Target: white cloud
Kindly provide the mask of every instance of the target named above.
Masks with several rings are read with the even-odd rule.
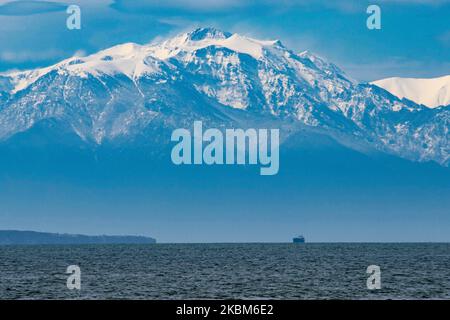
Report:
[[[40,51],[4,51],[0,52],[0,59],[4,62],[12,63],[33,62],[46,61],[44,60],[54,59],[57,57],[64,57],[65,55],[63,51],[58,50],[54,50]]]
[[[11,16],[24,16],[43,13],[52,12],[64,11],[66,9],[67,5],[58,2],[48,1],[11,1],[0,3],[0,15]]]

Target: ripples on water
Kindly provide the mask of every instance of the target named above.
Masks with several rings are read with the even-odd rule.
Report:
[[[450,299],[450,244],[309,244],[303,245],[279,244],[157,244],[153,245],[96,245],[74,246],[0,246],[0,298],[5,299],[195,299],[199,298],[222,299],[331,299]],[[380,265],[382,272],[382,290],[370,291],[366,289],[366,267],[373,264]],[[66,268],[70,265],[80,265],[82,273],[82,291],[69,291],[66,286]]]

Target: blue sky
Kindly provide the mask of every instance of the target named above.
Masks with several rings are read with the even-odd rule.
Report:
[[[289,47],[297,51],[310,50],[331,60],[356,79],[366,81],[392,76],[423,77],[432,77],[450,74],[450,0],[386,0],[382,1],[344,0],[337,1],[313,0],[128,0],[20,1],[0,0],[0,71],[31,68],[48,65],[74,55],[85,55],[123,42],[147,43],[201,26],[214,26],[225,30],[265,39],[279,39]],[[82,10],[82,29],[78,31],[66,30],[66,14],[65,9],[68,4],[79,4]],[[369,4],[378,4],[382,11],[382,30],[371,30],[366,29],[366,9]]]

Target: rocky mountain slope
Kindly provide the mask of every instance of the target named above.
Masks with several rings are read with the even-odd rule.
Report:
[[[367,150],[372,149],[416,161],[434,161],[446,166],[449,162],[449,132],[450,109],[444,107],[431,109],[408,100],[402,100],[376,85],[356,83],[335,65],[309,52],[295,53],[278,41],[262,41],[210,28],[201,28],[158,43],[143,45],[129,43],[113,47],[86,57],[73,57],[49,67],[35,70],[7,73],[0,75],[0,140],[5,141],[38,125],[50,121],[77,135],[81,142],[93,147],[106,144],[129,145],[145,140],[155,149],[170,143],[170,131],[175,128],[192,126],[193,120],[203,120],[208,126],[225,127],[234,126],[281,127],[284,140],[304,129],[319,130],[349,148]]]

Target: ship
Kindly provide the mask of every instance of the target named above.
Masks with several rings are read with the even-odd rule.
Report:
[[[295,237],[293,239],[293,243],[305,243],[305,239],[303,235],[299,235],[301,236]]]

